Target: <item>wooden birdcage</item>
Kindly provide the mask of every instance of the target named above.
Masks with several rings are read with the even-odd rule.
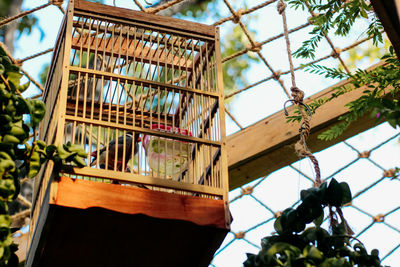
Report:
[[[225,146],[225,127],[219,33],[216,27],[78,0],[70,1],[56,44],[43,98],[48,110],[40,128],[40,138],[48,143],[62,144],[71,143],[80,145],[88,152],[87,167],[79,168],[69,164],[57,172],[50,161],[37,177],[30,229],[30,245],[27,260],[29,266],[207,266],[228,231],[231,218],[228,209],[228,182]]]

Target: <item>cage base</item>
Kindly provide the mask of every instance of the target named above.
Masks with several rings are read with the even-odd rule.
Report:
[[[138,188],[89,181],[75,180],[63,177],[60,181],[51,185],[46,203],[48,210],[39,215],[39,220],[31,244],[27,259],[27,266],[162,266],[208,266],[215,252],[222,242],[228,231],[225,225],[224,208],[222,200],[202,199],[198,197],[178,195]],[[209,207],[204,206],[200,203],[209,203]]]

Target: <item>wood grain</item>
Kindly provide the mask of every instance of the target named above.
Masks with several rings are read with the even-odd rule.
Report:
[[[50,197],[50,204],[81,209],[86,209],[94,207],[99,207],[118,212],[129,214],[144,214],[155,218],[190,221],[199,225],[204,225],[222,228],[226,228],[224,204],[222,200],[207,199],[198,197],[174,194],[132,187],[75,179],[62,177],[58,184],[57,194],[55,200]]]
[[[101,4],[89,2],[81,0],[75,0],[75,10],[82,11],[119,18],[123,18],[124,20],[135,21],[147,24],[170,29],[186,31],[190,33],[199,34],[204,35],[208,37],[214,37],[215,33],[215,27],[198,23],[167,17],[163,16],[155,15],[123,8],[113,7]]]
[[[231,190],[273,172],[294,162],[300,159],[295,153],[294,145],[299,138],[299,123],[286,123],[286,117],[283,111],[280,111],[232,135],[228,136],[227,140],[228,160],[230,183]],[[359,98],[367,88],[363,87],[354,90],[331,101],[320,107],[313,116],[311,123],[311,134],[307,141],[308,146],[312,152],[320,151],[368,129],[374,126],[375,119],[368,115],[361,118],[355,122],[339,137],[330,141],[322,141],[317,138],[318,135],[338,122],[338,118],[349,111],[343,106],[349,102]],[[343,81],[308,98],[303,102],[310,103],[315,99],[330,97],[335,90],[334,88],[348,83],[348,81]],[[288,109],[290,114],[293,114],[293,106]],[[378,63],[369,69],[373,69],[383,63]]]

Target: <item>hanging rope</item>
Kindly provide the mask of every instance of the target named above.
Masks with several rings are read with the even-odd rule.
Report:
[[[295,150],[299,157],[308,157],[314,165],[316,176],[314,186],[319,187],[321,183],[320,174],[320,170],[318,161],[306,145],[306,141],[309,136],[311,128],[310,124],[311,118],[311,112],[308,108],[303,102],[304,92],[296,86],[295,78],[294,67],[292,59],[292,54],[291,50],[285,10],[287,5],[281,0],[277,4],[278,11],[282,16],[283,21],[284,33],[286,44],[288,57],[290,68],[291,80],[292,84],[291,91],[291,95],[293,99],[288,101],[293,102],[298,105],[303,121],[303,122],[299,130],[300,132],[300,139],[295,145]],[[307,113],[305,109],[309,112]],[[285,111],[286,114],[286,108]]]

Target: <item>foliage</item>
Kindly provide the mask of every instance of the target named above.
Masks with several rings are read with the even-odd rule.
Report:
[[[350,245],[351,233],[340,207],[352,200],[351,192],[347,183],[343,182],[339,183],[333,178],[328,185],[325,181],[320,187],[307,189],[301,191],[301,204],[295,208],[287,208],[275,221],[274,226],[276,234],[263,238],[261,242],[262,250],[256,255],[248,253],[247,259],[244,263],[245,267],[289,266],[326,267],[338,266],[342,267],[349,266],[369,267],[380,266],[379,252],[375,248],[369,255],[362,243],[357,243],[352,246]],[[324,210],[325,206],[329,208],[330,227],[331,233],[321,227],[324,217]],[[306,225],[313,222],[315,226],[305,229]],[[341,222],[337,220],[339,215]]]
[[[375,45],[383,41],[382,32],[383,26],[372,10],[372,4],[362,0],[351,0],[347,1],[337,0],[288,0],[291,5],[296,9],[300,8],[304,9],[308,9],[317,14],[311,18],[310,21],[314,27],[310,33],[313,36],[308,40],[304,41],[302,45],[298,50],[294,52],[294,56],[304,58],[315,58],[315,50],[318,46],[318,43],[323,39],[324,35],[332,31],[338,36],[344,36],[348,35],[357,18],[363,18],[370,19],[371,22],[366,30],[367,35],[371,37]]]
[[[82,166],[86,165],[84,160],[87,156],[86,152],[79,146],[69,144],[57,146],[53,145],[46,145],[43,141],[37,140],[33,140],[31,133],[36,137],[36,130],[39,124],[44,117],[45,113],[45,105],[41,100],[25,98],[21,95],[28,87],[30,83],[20,84],[21,74],[18,67],[12,64],[11,60],[7,56],[4,50],[0,47],[0,122],[2,126],[0,129],[0,266],[17,266],[19,260],[15,258],[16,245],[12,243],[11,231],[10,227],[11,223],[11,219],[8,213],[7,203],[16,198],[19,193],[20,184],[19,179],[25,176],[32,178],[38,173],[41,167],[46,161],[51,160],[55,161],[55,166],[60,167],[63,161],[70,162],[78,166]],[[16,163],[21,163],[19,168]]]
[[[400,102],[397,97],[400,92],[400,61],[396,56],[391,46],[390,53],[381,58],[387,63],[370,71],[358,69],[354,74],[348,74],[342,70],[330,68],[324,66],[314,65],[307,66],[305,69],[313,73],[321,74],[328,78],[333,78],[348,79],[351,86],[347,85],[335,88],[335,92],[330,97],[317,100],[310,104],[310,108],[314,113],[318,107],[331,100],[352,90],[365,86],[368,88],[360,98],[345,104],[349,111],[344,115],[339,117],[340,122],[318,136],[319,139],[326,140],[331,140],[342,134],[352,122],[369,113],[376,118],[376,122],[388,121],[391,126],[395,128],[400,125]],[[298,111],[296,115],[288,117],[288,121],[300,121],[301,117]]]
[[[196,0],[194,1],[189,5],[186,6],[186,8],[182,9],[180,12],[182,15],[196,18],[201,16],[208,11],[212,9],[210,9],[210,4],[213,4],[214,0]]]
[[[239,57],[236,57],[230,60],[223,65],[224,71],[223,70],[224,90],[226,95],[231,93],[235,91],[240,87],[247,86],[247,81],[245,73],[250,68],[251,61],[258,62],[259,60],[258,56],[254,52],[249,52]],[[246,37],[239,25],[235,25],[230,35],[228,35],[223,38],[224,42],[222,43],[223,49],[222,57],[224,58],[244,49],[246,48],[244,44],[249,43]]]
[[[375,60],[379,58],[382,58],[389,50],[389,46],[390,48],[391,44],[388,38],[384,38],[383,46],[382,47],[373,45],[372,41],[371,40],[366,43],[368,47],[358,47],[347,51],[347,56],[344,60],[345,64],[346,65],[348,69],[355,69],[357,63],[363,60],[364,61],[369,61],[370,65]],[[343,67],[339,62],[338,67],[339,69],[343,69]]]
[[[397,98],[400,88],[400,62],[391,46],[388,54],[382,57],[386,64],[370,71],[362,70],[358,69],[354,74],[349,74],[339,68],[335,69],[317,65],[304,66],[305,70],[317,74],[323,75],[327,78],[349,79],[350,83],[340,87],[335,88],[335,92],[331,96],[327,98],[316,100],[309,105],[311,111],[314,113],[318,107],[350,91],[363,86],[368,88],[360,98],[345,104],[350,112],[338,118],[339,122],[326,131],[319,135],[318,138],[324,140],[331,140],[342,134],[349,126],[353,122],[359,118],[369,113],[377,118],[377,122],[387,120],[391,126],[396,127],[400,124],[400,104]],[[309,33],[313,36],[304,42],[300,48],[293,54],[297,57],[313,58],[318,44],[322,37],[330,31],[334,31],[334,35],[344,36],[348,35],[356,19],[361,17],[369,19],[370,23],[366,32],[372,39],[375,46],[379,42],[383,42],[382,31],[383,27],[372,10],[371,4],[363,0],[352,0],[344,2],[340,0],[289,0],[289,3],[295,8],[309,9],[319,14],[310,20],[315,28]],[[288,121],[300,121],[301,117],[298,110],[296,115],[287,118]]]
[[[30,14],[21,18],[18,22],[17,28],[19,35],[24,34],[22,33],[27,32],[29,35],[36,24],[37,23],[37,19],[34,15]],[[5,18],[9,15],[10,11],[10,7],[12,3],[13,0],[0,0],[0,18]],[[4,38],[5,32],[7,28],[5,27],[1,27],[0,30],[0,40],[4,41]],[[39,30],[41,34],[41,38],[44,38],[44,33],[43,31],[39,26],[38,29]]]

